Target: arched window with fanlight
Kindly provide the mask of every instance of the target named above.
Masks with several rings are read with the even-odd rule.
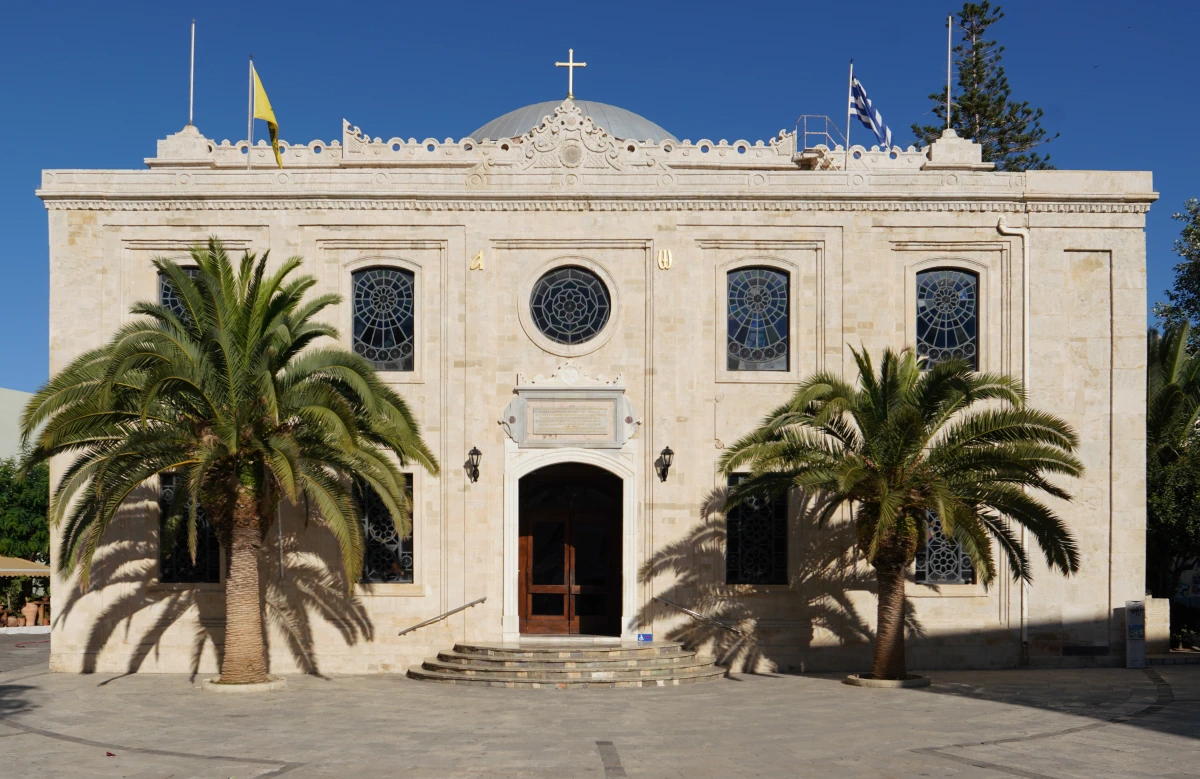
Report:
[[[767,267],[746,267],[730,271],[727,276],[727,330],[726,349],[727,371],[789,371],[790,344],[789,275],[785,272]]]
[[[918,355],[926,357],[928,366],[952,359],[963,359],[976,371],[979,365],[979,277],[976,273],[956,268],[935,268],[916,273],[916,346]]]
[[[404,269],[389,267],[376,267],[357,271],[352,276],[352,304],[353,308],[352,347],[355,352],[369,361],[378,369],[392,371],[414,371],[414,323],[415,279],[413,273]]]
[[[178,317],[182,317],[185,313],[183,301],[167,276],[160,271],[158,275],[159,285],[159,303],[168,309]],[[183,267],[183,272],[192,279],[196,278],[199,273],[198,267]]]

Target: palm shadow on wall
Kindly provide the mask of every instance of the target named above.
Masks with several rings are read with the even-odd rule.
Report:
[[[99,614],[91,618],[83,665],[84,673],[95,673],[100,654],[113,639],[133,644],[125,673],[137,673],[152,654],[157,657],[167,630],[183,618],[195,623],[191,644],[190,671],[193,680],[198,673],[206,645],[213,645],[219,667],[223,654],[225,619],[224,589],[218,585],[158,585],[155,580],[158,543],[151,541],[132,541],[124,538],[100,543],[92,567],[92,589],[109,588]],[[266,541],[260,569],[260,595],[264,611],[264,635],[269,657],[273,626],[298,667],[303,673],[321,675],[313,634],[313,618],[332,622],[348,645],[374,640],[374,626],[361,600],[351,590],[339,565],[326,565],[317,554],[301,549],[295,534],[282,538],[285,566],[281,577],[279,538],[273,531]],[[73,586],[53,618],[56,625],[67,620],[82,600],[78,588]],[[329,532],[321,525],[309,523],[303,538],[318,548],[328,548],[330,539],[319,537]],[[134,620],[140,612],[150,612],[149,620]],[[119,524],[123,529],[141,524],[133,521]]]
[[[872,572],[856,560],[854,529],[847,521],[818,528],[815,518],[821,503],[806,496],[793,501],[788,519],[788,586],[726,585],[726,524],[723,512],[729,491],[721,487],[710,492],[701,505],[699,522],[685,538],[662,547],[638,573],[642,583],[663,582],[653,594],[743,632],[736,633],[712,622],[695,618],[659,600],[651,600],[638,614],[640,624],[649,625],[658,621],[673,625],[664,637],[715,656],[718,664],[733,671],[751,673],[780,670],[803,670],[803,662],[780,662],[780,656],[803,658],[807,652],[846,648],[850,662],[868,662],[874,632],[855,606],[851,591],[877,592]],[[906,619],[909,635],[924,634],[909,604]]]

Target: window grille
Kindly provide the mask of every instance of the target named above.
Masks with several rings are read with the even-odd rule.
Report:
[[[361,578],[362,583],[412,583],[414,567],[413,532],[404,537],[399,536],[393,517],[374,489],[360,482],[355,491],[359,505],[364,534],[364,556]],[[406,487],[411,503],[413,479],[411,474],[406,474]]]
[[[726,515],[726,584],[788,584],[787,555],[787,498],[771,498],[764,496],[750,499],[729,510]],[[731,488],[748,477],[744,475],[732,475],[727,482]]]
[[[972,563],[960,544],[943,533],[940,519],[930,511],[926,524],[926,536],[924,545],[918,550],[915,567],[915,582],[927,584],[974,584],[975,574]]]
[[[209,524],[202,508],[197,510],[196,523],[196,561],[192,562],[188,541],[188,516],[191,504],[190,500],[175,508],[175,515],[171,513],[177,490],[182,482],[183,477],[176,474],[165,474],[160,476],[159,525],[159,581],[165,583],[220,583],[220,545],[215,533]]]

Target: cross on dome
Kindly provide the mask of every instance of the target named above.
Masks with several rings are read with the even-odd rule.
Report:
[[[573,72],[575,68],[582,68],[587,66],[587,63],[582,62],[576,63],[573,59],[573,49],[569,49],[569,56],[567,62],[555,62],[556,67],[564,67],[568,68],[568,75],[569,79],[568,94],[567,99],[574,100],[573,89]]]

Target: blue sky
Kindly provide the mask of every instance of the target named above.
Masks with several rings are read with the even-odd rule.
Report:
[[[566,3],[187,2],[9,3],[0,30],[0,146],[6,157],[0,171],[0,265],[5,273],[0,308],[0,386],[33,391],[47,376],[48,293],[46,213],[34,194],[42,168],[141,168],[158,140],[187,122],[189,20],[197,18],[196,125],[208,138],[238,140],[245,136],[246,54],[253,53],[287,141],[339,138],[342,116],[374,136],[460,138],[492,118],[522,105],[565,96],[565,72],[552,66],[572,46],[588,68],[577,72],[576,97],[612,103],[645,115],[681,138],[765,140],[804,114],[828,114],[843,124],[847,60],[855,58],[856,72],[902,145],[912,143],[910,124],[931,122],[929,94],[945,81],[945,16],[958,2],[857,2],[849,5],[796,3]],[[1046,109],[1045,127],[1062,135],[1046,148],[1058,168],[1152,170],[1161,199],[1148,216],[1149,303],[1162,298],[1176,260],[1170,248],[1179,231],[1169,215],[1200,190],[1200,145],[1180,133],[1200,125],[1194,80],[1200,2],[1157,0],[1139,3],[1008,0],[994,36],[1007,47],[1003,62],[1016,97]]]

